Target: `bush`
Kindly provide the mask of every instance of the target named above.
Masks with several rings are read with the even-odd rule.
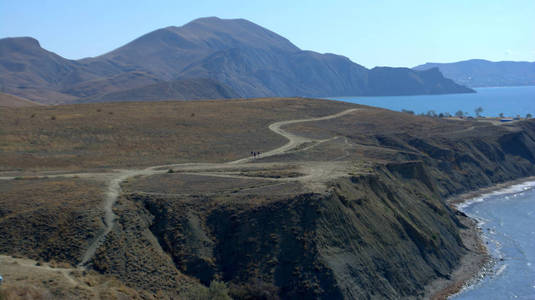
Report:
[[[223,282],[216,281],[212,281],[209,288],[209,293],[210,299],[217,300],[232,300],[228,293],[228,289],[225,283]]]
[[[189,291],[182,295],[184,299],[191,300],[233,300],[229,295],[227,286],[224,282],[216,281],[212,281],[208,288],[204,286],[200,285],[196,287],[189,290]]]
[[[230,291],[230,295],[232,299],[239,300],[276,300],[281,299],[278,297],[279,289],[275,285],[259,280],[240,285],[231,284]]]
[[[27,285],[21,285],[17,286],[4,287],[0,291],[0,300],[31,300],[35,299],[44,300],[50,300],[55,298],[53,296],[48,290]]]

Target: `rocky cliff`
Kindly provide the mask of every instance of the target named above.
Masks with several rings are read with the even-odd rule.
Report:
[[[261,294],[263,289],[277,292],[282,299],[404,299],[421,298],[426,285],[436,278],[447,278],[469,250],[463,242],[458,231],[467,228],[463,224],[465,217],[450,207],[443,199],[453,195],[502,182],[535,174],[535,125],[531,122],[519,123],[513,127],[476,124],[475,128],[455,130],[458,124],[439,121],[443,129],[448,127],[449,133],[430,135],[422,130],[402,135],[395,131],[369,135],[353,127],[344,127],[337,121],[328,121],[319,126],[313,125],[315,134],[324,130],[352,136],[347,131],[353,131],[352,141],[374,148],[374,165],[362,173],[362,167],[354,167],[354,175],[329,181],[323,193],[300,191],[294,186],[290,191],[273,193],[259,188],[249,191],[238,188],[230,192],[216,193],[199,191],[189,195],[159,197],[135,192],[129,194],[125,200],[136,204],[137,210],[151,219],[147,226],[180,272],[208,284],[217,278],[233,286],[234,295],[241,295],[244,290]],[[304,127],[296,128],[294,132],[306,132]],[[185,180],[176,174],[175,182]],[[355,153],[351,156],[358,161],[360,156]],[[360,122],[372,120],[365,117]],[[95,262],[98,269],[102,262]],[[410,124],[410,120],[399,128]]]
[[[130,287],[160,298],[178,297],[217,281],[226,282],[231,296],[237,299],[261,298],[266,299],[412,299],[424,297],[424,290],[434,279],[447,279],[471,249],[463,240],[466,217],[448,205],[444,199],[450,196],[535,174],[535,121],[527,120],[502,124],[484,120],[452,120],[417,116],[375,108],[307,99],[229,101],[223,107],[220,101],[207,102],[194,114],[185,109],[192,103],[155,103],[132,103],[127,105],[128,118],[161,118],[161,110],[151,113],[150,108],[160,106],[173,112],[171,121],[158,134],[164,135],[181,123],[180,131],[172,134],[179,137],[189,130],[198,137],[197,150],[210,135],[195,128],[208,125],[195,119],[207,114],[212,120],[222,108],[246,106],[255,110],[217,121],[217,126],[233,130],[248,128],[242,135],[263,133],[267,137],[266,125],[277,119],[258,122],[259,111],[276,110],[302,118],[324,116],[326,108],[338,112],[352,107],[351,113],[335,118],[289,124],[282,127],[303,142],[291,150],[254,158],[244,163],[189,163],[164,167],[157,172],[131,177],[122,182],[122,195],[112,208],[117,218],[87,268],[115,277]],[[0,199],[0,234],[5,238],[0,243],[0,252],[78,264],[86,247],[103,229],[102,209],[98,191],[115,173],[83,173],[64,178],[22,178],[0,184],[4,197]],[[69,107],[25,108],[5,115],[7,129],[32,110],[37,114],[53,111],[57,119],[35,124],[42,134],[45,124],[67,122],[76,116]],[[251,144],[228,143],[234,136],[226,131],[219,136],[222,145],[232,145],[231,153],[248,153]],[[74,108],[95,113],[96,124],[117,127],[121,123],[104,123],[95,105],[85,104]],[[65,151],[51,149],[54,159],[62,160]],[[156,140],[152,140],[157,147],[166,147]],[[114,116],[121,115],[116,103]],[[185,147],[194,143],[177,143]]]

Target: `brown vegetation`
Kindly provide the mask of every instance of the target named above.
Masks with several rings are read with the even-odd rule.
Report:
[[[300,99],[256,99],[249,100],[186,102],[135,103],[109,103],[11,109],[0,109],[0,170],[77,169],[142,166],[183,162],[216,162],[232,160],[248,156],[251,151],[266,151],[285,143],[285,139],[269,130],[267,125],[276,121],[326,115],[341,111],[351,106],[347,103]]]
[[[42,105],[35,102],[16,96],[0,92],[0,107],[22,107],[31,106]]]
[[[122,194],[112,208],[117,218],[87,267],[113,277],[129,287],[153,297],[166,298],[190,295],[198,298],[231,296],[238,299],[268,299],[269,295],[285,299],[304,298],[382,298],[393,299],[423,297],[425,286],[435,279],[447,279],[467,253],[481,255],[468,246],[463,234],[466,218],[448,205],[444,198],[472,189],[535,174],[535,122],[527,121],[497,126],[486,122],[445,120],[327,101],[300,99],[255,99],[224,102],[183,102],[99,104],[0,110],[3,138],[0,148],[7,158],[1,158],[1,168],[15,174],[29,168],[49,170],[120,167],[157,165],[172,162],[221,162],[250,156],[251,151],[266,152],[285,143],[285,139],[267,129],[271,122],[329,115],[353,107],[363,108],[333,119],[288,125],[284,128],[305,142],[285,151],[237,163],[186,164],[160,167],[158,172],[135,173],[121,183]],[[80,178],[30,177],[31,171],[18,180],[0,181],[2,235],[8,238],[1,251],[74,265],[94,233],[102,229],[101,193],[115,173],[109,172],[86,174]]]
[[[102,227],[101,217],[102,213],[101,204],[103,196],[102,183],[78,179],[61,179],[57,178],[41,179],[23,179],[7,181],[0,179],[0,190],[2,194],[0,200],[0,253],[18,254],[27,257],[48,261],[52,259],[76,264],[89,242]]]

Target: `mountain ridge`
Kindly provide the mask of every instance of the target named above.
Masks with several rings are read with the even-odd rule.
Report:
[[[230,94],[241,98],[302,96],[309,97],[324,97],[336,95],[349,96],[365,96],[454,93],[473,92],[473,90],[450,82],[443,78],[426,78],[430,73],[407,69],[382,68],[379,76],[375,76],[377,71],[369,70],[344,56],[332,54],[321,54],[313,51],[301,50],[287,39],[267,29],[244,19],[222,19],[211,17],[194,20],[180,27],[170,26],[152,31],[118,48],[99,56],[77,60],[69,60],[42,48],[37,40],[15,40],[18,44],[29,45],[18,51],[2,51],[2,49],[18,49],[17,44],[7,38],[0,41],[0,90],[43,103],[69,103],[84,99],[95,99],[105,94],[147,87],[158,82],[172,82],[178,80],[209,79],[233,91],[219,95],[223,99]],[[393,82],[407,82],[407,86],[380,82],[384,77]],[[198,99],[200,94],[183,94],[190,98]],[[131,74],[145,74],[142,76],[135,76]]]
[[[414,67],[415,70],[425,70],[431,68],[439,68],[445,77],[449,78],[460,84],[472,87],[514,86],[535,85],[535,62],[523,61],[492,61],[481,59],[471,59],[449,63],[427,63]]]

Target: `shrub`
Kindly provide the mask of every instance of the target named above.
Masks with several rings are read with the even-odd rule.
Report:
[[[0,291],[0,300],[26,300],[30,299],[49,300],[54,299],[53,295],[48,291],[48,290],[27,285],[19,285],[17,286],[12,286],[3,288]]]
[[[415,114],[414,111],[410,110],[402,109],[401,112],[413,115]]]
[[[482,112],[483,112],[483,108],[481,107],[479,107],[475,109],[475,113],[477,117],[480,117]]]
[[[233,299],[238,300],[276,300],[280,299],[278,296],[279,290],[276,286],[270,283],[265,282],[261,280],[256,280],[247,283],[239,285],[233,284],[230,288],[230,295]]]
[[[224,282],[216,281],[212,281],[209,288],[209,293],[210,299],[217,300],[232,300],[228,293],[228,289],[225,283]]]
[[[228,288],[224,282],[216,281],[212,281],[208,288],[204,286],[199,285],[189,290],[184,294],[182,294],[183,298],[190,300],[233,300],[229,295]]]

